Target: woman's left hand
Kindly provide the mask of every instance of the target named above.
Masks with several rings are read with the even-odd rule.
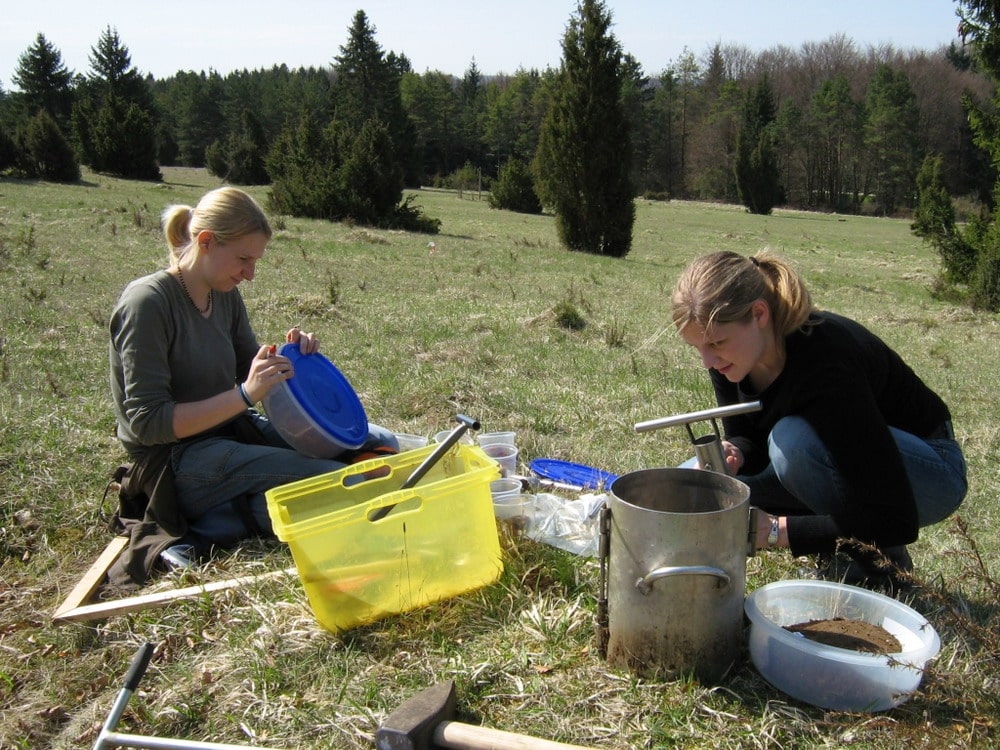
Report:
[[[315,334],[303,332],[297,325],[288,330],[286,334],[286,342],[291,343],[297,343],[301,352],[304,354],[316,353],[319,349],[319,341]]]

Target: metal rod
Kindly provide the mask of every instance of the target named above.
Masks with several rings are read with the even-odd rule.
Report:
[[[399,489],[408,489],[413,487],[451,448],[462,436],[467,429],[479,430],[480,426],[479,421],[461,414],[456,414],[455,419],[460,423],[417,468],[403,483]]]
[[[635,424],[634,428],[635,432],[645,432],[678,425],[687,425],[694,422],[710,419],[730,417],[753,412],[760,411],[762,407],[761,401],[755,401],[724,406],[667,417],[650,420]]]
[[[467,429],[479,430],[481,422],[462,414],[456,414],[455,419],[459,424],[421,463],[402,484],[398,489],[409,489],[416,485],[419,481],[452,447],[462,436]],[[370,520],[377,521],[389,514],[396,504],[392,504],[380,508],[369,516]]]
[[[139,683],[147,668],[154,651],[154,644],[147,642],[141,646],[134,656],[122,687],[108,716],[105,721],[93,746],[93,750],[101,750],[106,747],[112,747],[115,745],[107,741],[109,737],[116,727],[132,695],[137,688]]]
[[[138,748],[142,750],[273,750],[262,746],[222,743],[130,734],[112,732],[104,735],[105,743],[101,746],[108,748],[119,747]]]
[[[131,697],[137,688],[149,664],[154,651],[154,644],[147,642],[141,646],[133,658],[122,687],[110,712],[103,724],[92,750],[100,750],[117,747],[143,748],[155,750],[269,750],[263,747],[198,741],[120,733],[114,731]]]

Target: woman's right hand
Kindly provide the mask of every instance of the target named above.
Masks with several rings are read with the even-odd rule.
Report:
[[[270,345],[263,345],[251,362],[249,373],[244,384],[244,388],[251,399],[254,403],[261,401],[268,392],[277,384],[294,376],[294,369],[291,361],[286,357],[276,353],[275,347]]]
[[[738,474],[744,463],[744,457],[740,448],[731,442],[723,440],[722,443],[722,448],[728,474],[731,476]]]

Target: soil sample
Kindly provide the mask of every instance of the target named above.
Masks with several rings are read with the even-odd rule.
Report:
[[[902,647],[897,638],[880,626],[860,620],[839,618],[812,620],[783,627],[790,632],[799,633],[808,639],[825,645],[867,653],[883,655],[899,652]]]

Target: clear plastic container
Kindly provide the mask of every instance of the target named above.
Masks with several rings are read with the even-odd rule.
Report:
[[[484,432],[477,435],[476,440],[479,445],[482,446],[499,443],[510,445],[516,445],[516,432],[510,431],[501,431],[499,432]]]
[[[935,630],[923,616],[895,599],[857,587],[825,581],[789,580],[768,584],[754,591],[745,601],[745,611],[751,622],[749,645],[751,660],[761,674],[771,685],[792,697],[818,707],[844,711],[884,711],[904,703],[918,689],[926,664],[939,653],[940,639]],[[902,646],[897,653],[881,655],[824,645],[787,630],[786,625],[838,618],[861,620],[881,627],[896,638]]]
[[[504,477],[506,477],[517,473],[517,466],[518,450],[515,446],[504,443],[495,443],[481,446],[481,449],[485,454],[497,462]]]
[[[399,445],[400,452],[418,449],[427,446],[429,441],[426,436],[404,433],[394,433]]]

